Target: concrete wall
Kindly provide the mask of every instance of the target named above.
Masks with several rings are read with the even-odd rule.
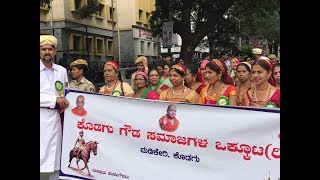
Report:
[[[121,31],[120,34],[120,46],[121,62],[133,62],[135,61],[135,57],[134,50],[135,48],[133,44],[133,35],[131,30],[126,30],[128,31]],[[114,52],[115,50],[115,60],[119,61],[118,44],[118,39],[117,32],[115,32],[115,40],[114,38],[115,47]]]

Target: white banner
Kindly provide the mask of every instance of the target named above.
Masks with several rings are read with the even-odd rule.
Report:
[[[164,22],[163,24],[162,45],[163,47],[172,46],[172,40],[173,30],[173,26],[174,22],[172,21],[168,21],[170,22]]]
[[[87,93],[71,90],[66,95],[70,105],[65,111],[64,120],[60,179],[95,179],[99,180],[110,179],[123,179],[144,180],[157,179],[161,180],[192,179],[210,180],[215,179],[227,180],[240,179],[250,180],[265,179],[279,180],[280,176],[280,109],[257,109],[245,107],[225,107],[154,101],[147,100]],[[77,110],[77,104],[80,109],[83,105],[84,110]],[[78,168],[75,155],[79,158]],[[76,150],[82,149],[81,154]],[[82,145],[78,145],[82,142],[86,143]]]

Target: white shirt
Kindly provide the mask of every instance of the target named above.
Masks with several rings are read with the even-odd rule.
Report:
[[[60,81],[64,84],[68,83],[67,73],[66,69],[59,65],[53,64],[51,69],[47,69],[44,65],[40,59],[40,172],[52,172],[60,169],[60,161],[62,133],[61,123],[60,119],[60,115],[57,109],[53,109],[56,103],[56,99],[58,95],[54,85],[55,81]],[[51,79],[51,82],[48,80]]]

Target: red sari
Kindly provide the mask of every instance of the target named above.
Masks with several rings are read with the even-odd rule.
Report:
[[[227,87],[225,91],[221,94],[215,94],[217,93],[212,94],[214,95],[208,94],[208,90],[210,86],[210,84],[203,88],[199,96],[199,100],[198,103],[201,104],[216,104],[216,101],[218,98],[223,96],[228,98],[233,95],[237,95],[237,91],[236,87],[235,87],[231,85],[227,85]]]
[[[169,117],[166,115],[162,116],[159,120],[160,128],[163,130],[171,132],[176,130],[177,129],[179,125],[179,121],[174,117],[174,121],[173,126],[169,121]],[[167,122],[166,123],[165,125],[163,121],[166,119]]]
[[[199,87],[194,90],[199,94],[200,94],[201,90],[207,86],[203,83],[199,86],[197,86]]]
[[[269,100],[265,102],[261,102],[253,101],[250,96],[248,92],[248,90],[246,94],[246,95],[249,102],[248,103],[244,102],[242,103],[245,104],[248,106],[264,107],[266,104],[270,103],[275,104],[277,108],[280,108],[280,89],[277,89],[269,99]],[[246,99],[244,98],[243,98],[244,100]]]

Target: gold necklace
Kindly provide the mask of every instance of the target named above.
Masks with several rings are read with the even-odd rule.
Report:
[[[258,101],[256,94],[257,94],[256,89],[256,87],[253,88],[252,95],[252,99],[251,97],[252,101],[253,102],[262,103],[263,106],[268,100],[269,100],[271,92],[271,86],[269,83],[268,88],[268,92],[265,98],[263,99],[267,99],[263,101],[263,100]],[[254,100],[255,97],[255,102]]]
[[[215,85],[210,85],[210,89],[209,89],[208,90],[208,96],[213,95],[213,96],[217,96],[218,93],[213,90],[214,86]],[[219,92],[220,95],[222,95],[222,90],[224,89],[225,85],[224,83],[223,83]],[[211,90],[210,94],[209,92]]]
[[[108,85],[105,86],[107,90],[106,90],[105,94],[112,94],[113,90],[114,92],[115,86],[116,85],[118,81],[117,79],[113,86],[109,87],[108,86]]]
[[[241,92],[240,89],[241,89],[240,86],[246,86],[244,84],[240,83],[238,87],[237,85],[237,90],[239,97],[242,97],[243,94],[247,92],[246,91],[243,93],[239,93]],[[250,81],[249,87],[251,87],[251,83]],[[248,87],[247,91],[249,89]]]
[[[109,88],[107,84],[106,87],[109,91],[110,90],[112,89],[113,90],[115,86],[116,85],[118,80],[116,80],[116,82],[110,87]]]
[[[186,90],[186,86],[184,86],[184,88],[183,92],[179,93],[174,92],[174,88],[172,86],[172,94],[177,95],[182,95]]]

